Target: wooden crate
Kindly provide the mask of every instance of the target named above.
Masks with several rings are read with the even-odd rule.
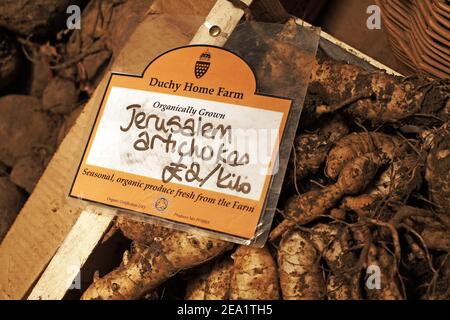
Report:
[[[0,270],[0,299],[62,299],[68,291],[77,275],[110,226],[116,211],[92,206],[82,210],[76,202],[67,201],[67,190],[81,155],[80,141],[84,141],[86,131],[92,125],[96,109],[106,82],[102,81],[80,117],[61,145],[33,193],[0,247],[0,261],[6,261],[6,267]],[[145,19],[130,38],[121,55],[116,60],[114,70],[130,73],[140,73],[151,58],[168,49],[188,43],[185,31],[180,23],[178,29],[169,16],[158,19]],[[320,46],[331,57],[360,65],[369,70],[382,69],[395,75],[394,71],[322,31]],[[210,25],[218,25],[224,33],[230,34],[242,17],[244,12],[230,4],[227,0],[218,0],[211,10],[206,20]],[[212,37],[206,24],[202,24],[192,38],[191,44],[209,44],[221,46],[225,43],[226,37]],[[152,48],[148,48],[148,52],[132,52],[138,39],[142,39],[143,33],[152,41]],[[155,23],[161,31],[165,25],[168,29],[165,34],[153,34]],[[310,26],[298,18],[297,24]],[[19,247],[15,242],[22,237]],[[27,231],[36,231],[40,231],[27,235]],[[245,0],[249,5],[253,0]]]

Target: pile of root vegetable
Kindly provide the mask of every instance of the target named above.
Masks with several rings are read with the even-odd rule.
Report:
[[[298,132],[294,145],[270,239],[264,248],[237,246],[223,241],[121,218],[116,223],[124,235],[133,241],[130,251],[125,252],[122,265],[100,279],[97,275],[82,299],[154,299],[167,297],[197,299],[450,299],[450,122],[449,83],[415,76],[406,78],[394,77],[382,72],[367,72],[362,68],[333,60],[320,53],[314,66]],[[103,75],[110,60],[118,51],[139,17],[145,13],[151,0],[79,1],[53,0],[5,0],[0,3],[0,242],[7,231],[53,154]],[[262,63],[265,72],[257,76],[263,87],[295,71],[279,61],[298,61],[299,69],[303,60],[298,50],[281,41],[290,34],[281,34]],[[56,28],[64,29],[67,5],[77,3],[83,7],[81,30],[52,32]],[[297,90],[293,82],[289,90]]]
[[[119,217],[116,224],[125,236],[133,241],[130,251],[125,252],[121,265],[103,278],[96,276],[91,286],[84,293],[81,299],[126,299],[174,297],[181,299],[326,299],[334,300],[359,299],[450,299],[450,110],[448,82],[428,79],[418,76],[403,78],[389,75],[382,71],[368,72],[357,66],[333,60],[320,52],[314,65],[300,125],[285,178],[284,185],[269,240],[264,248],[238,246],[222,241]],[[267,79],[273,80],[296,70],[282,70],[281,58],[302,61],[296,48],[278,41],[264,58],[265,72],[258,78],[263,82]],[[279,40],[288,35],[289,27],[279,35]]]
[[[83,109],[83,105],[89,98],[103,76],[111,59],[117,54],[123,43],[153,1],[149,0],[117,1],[90,0],[2,0],[0,4],[0,241],[3,239],[29,195],[35,187],[53,154]],[[69,16],[66,11],[69,5],[79,5],[83,10],[81,18],[81,29],[69,30],[66,26],[66,21]]]

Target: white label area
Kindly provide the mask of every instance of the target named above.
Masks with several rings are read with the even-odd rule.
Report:
[[[278,140],[279,129],[282,122],[283,113],[238,105],[118,87],[112,87],[104,108],[86,163],[91,165],[188,186],[204,189],[255,200],[260,198]]]

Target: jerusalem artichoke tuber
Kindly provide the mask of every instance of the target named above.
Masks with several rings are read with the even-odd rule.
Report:
[[[344,112],[354,118],[360,121],[368,120],[374,125],[397,122],[416,114],[432,114],[442,116],[448,100],[448,85],[431,83],[427,86],[422,85],[430,81],[417,77],[412,77],[405,79],[380,71],[368,72],[360,67],[322,57],[316,60],[314,65],[309,88],[309,94],[311,101],[308,101],[318,115],[329,113],[345,108]]]
[[[284,300],[313,300],[324,299],[325,295],[325,283],[323,273],[320,264],[320,255],[311,242],[302,231],[295,230],[285,234],[282,239],[278,251],[278,269],[280,280],[280,286]]]
[[[385,156],[392,160],[394,158],[394,154],[403,152],[407,150],[407,144],[398,137],[376,132],[362,132],[360,133],[352,133],[340,139],[330,151],[327,158],[325,172],[327,176],[333,179],[337,177],[344,166],[351,160],[366,153],[373,152],[380,150]]]
[[[373,300],[401,300],[403,298],[396,280],[396,262],[386,249],[380,246],[378,246],[372,243],[370,246],[367,259],[367,266],[371,268],[371,278],[367,278],[365,285],[365,289],[368,299]]]
[[[326,155],[333,144],[348,133],[348,128],[343,118],[339,116],[337,116],[329,120],[325,120],[323,125],[314,133],[301,133],[295,140],[293,154],[291,154],[289,169],[286,175],[286,180],[291,183],[295,180],[298,181],[306,177],[317,173],[326,159]]]
[[[285,211],[289,218],[281,222],[278,226],[274,228],[270,234],[270,239],[273,240],[279,237],[288,229],[297,224],[305,224],[315,219],[329,210],[345,195],[349,195],[356,194],[365,189],[375,175],[378,169],[384,161],[378,153],[367,153],[348,162],[342,170],[336,183],[319,190],[314,190],[294,197],[288,204]]]
[[[270,300],[279,299],[279,292],[277,272],[275,262],[267,248],[258,248],[243,246],[239,246],[237,250],[233,253],[232,257],[234,261],[232,278],[231,279],[231,300]]]
[[[450,123],[447,123],[435,131],[431,141],[432,146],[427,158],[426,173],[425,178],[428,184],[431,200],[436,207],[436,211],[450,216]]]
[[[122,264],[104,277],[95,281],[84,293],[82,299],[86,300],[97,299],[137,299],[147,292],[155,288],[180,270],[190,268],[205,262],[231,248],[231,244],[227,242],[190,234],[185,232],[173,230],[164,234],[164,228],[149,225],[146,231],[146,244],[134,242],[134,250],[129,257],[125,256]],[[153,236],[151,230],[156,230]]]
[[[233,262],[228,256],[226,258],[216,261],[208,271],[189,281],[185,298],[187,300],[228,300],[230,296],[230,292],[231,278],[233,270]]]

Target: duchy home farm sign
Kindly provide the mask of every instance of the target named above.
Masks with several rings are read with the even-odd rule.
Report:
[[[70,191],[71,197],[117,208],[152,219],[200,229],[215,234],[222,234],[244,239],[253,239],[263,213],[272,176],[277,168],[277,158],[278,150],[291,106],[291,100],[257,93],[257,83],[254,73],[245,61],[230,51],[218,47],[198,45],[178,48],[165,53],[152,61],[141,76],[112,73],[85,151]]]

